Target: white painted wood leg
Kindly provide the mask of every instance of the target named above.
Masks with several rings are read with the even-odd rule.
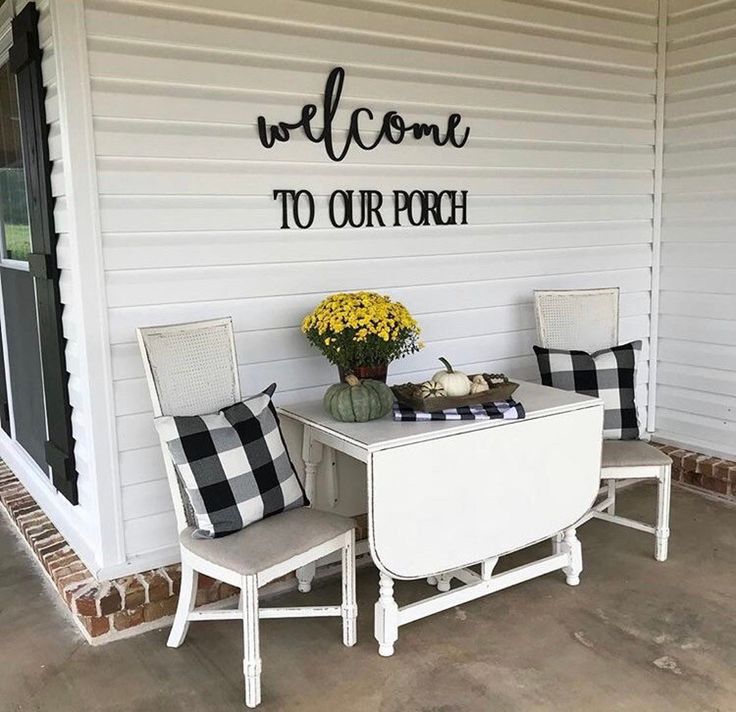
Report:
[[[355,645],[357,641],[357,618],[358,612],[356,600],[355,561],[355,532],[353,529],[347,537],[347,541],[342,551],[342,605],[343,639],[344,645],[350,647]]]
[[[552,549],[552,554],[559,554],[562,550],[563,534],[560,532],[552,537],[551,541]]]
[[[198,573],[189,565],[182,562],[182,572],[179,596],[174,620],[167,643],[167,647],[177,648],[182,644],[186,636],[189,625],[189,615],[194,609],[196,600],[198,577]]]
[[[575,528],[570,528],[564,531],[564,538],[562,543],[562,547],[567,550],[570,560],[570,564],[562,569],[566,576],[566,581],[568,585],[575,586],[579,584],[580,578],[580,574],[583,570],[582,555],[582,550],[580,542],[577,538]]]
[[[305,471],[305,490],[310,508],[314,506],[316,494],[316,481],[319,465],[322,460],[324,449],[323,445],[314,439],[312,431],[309,427],[305,427],[302,446],[302,455]],[[310,592],[316,571],[316,561],[296,570],[299,592],[306,593]]]
[[[493,571],[498,561],[499,557],[494,557],[481,562],[481,579],[484,581],[488,581],[492,578]]]
[[[655,553],[655,559],[659,561],[665,561],[668,556],[668,540],[670,532],[669,528],[671,483],[671,467],[667,465],[659,479],[658,486],[658,512],[656,529],[655,534],[656,538]]]
[[[306,593],[310,592],[312,587],[312,582],[316,573],[316,562],[311,562],[311,563],[297,569],[296,571],[296,575],[298,582],[298,588],[299,592]]]
[[[607,498],[611,498],[611,504],[607,507],[607,511],[611,516],[615,515],[616,503],[616,486],[617,484],[615,480],[609,480],[607,483]]]
[[[242,588],[242,608],[244,651],[243,665],[245,684],[245,703],[247,707],[253,708],[259,705],[261,701],[261,687],[260,683],[261,671],[261,665],[259,635],[259,622],[257,577],[253,575],[243,577]]]
[[[452,573],[443,573],[436,577],[437,581],[436,587],[439,592],[447,592],[451,590]]]
[[[394,644],[398,638],[398,606],[393,597],[394,582],[392,578],[380,572],[379,587],[379,598],[375,605],[374,614],[375,637],[379,645],[379,655],[384,656],[391,656],[394,652]]]

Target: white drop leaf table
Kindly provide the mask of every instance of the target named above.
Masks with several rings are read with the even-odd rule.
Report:
[[[308,496],[313,499],[315,475],[325,446],[365,462],[368,481],[369,547],[380,574],[379,598],[375,608],[375,633],[381,655],[392,655],[400,626],[520,582],[558,570],[565,572],[568,584],[577,585],[582,568],[581,548],[573,526],[590,508],[599,490],[601,458],[603,407],[599,399],[523,382],[514,397],[523,404],[527,414],[524,420],[395,422],[389,417],[363,424],[335,422],[317,400],[280,407],[280,414],[304,425],[303,455]],[[493,576],[498,557],[562,533],[562,539],[551,555]],[[437,583],[440,593],[400,608],[393,598],[394,579],[424,579]],[[463,584],[450,590],[450,580],[454,578]]]

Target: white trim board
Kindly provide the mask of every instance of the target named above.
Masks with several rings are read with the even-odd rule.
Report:
[[[75,306],[80,318],[79,359],[83,371],[75,375],[83,384],[83,410],[87,420],[84,430],[88,433],[89,475],[94,489],[101,567],[125,562],[125,550],[113,388],[99,210],[99,197],[92,117],[92,109],[84,8],[82,0],[65,0],[49,5],[54,47],[66,200],[70,255],[78,294]]]

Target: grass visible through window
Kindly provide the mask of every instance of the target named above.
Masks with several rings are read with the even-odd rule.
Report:
[[[7,224],[4,226],[5,242],[5,252],[8,259],[27,261],[30,250],[30,229],[28,225],[22,224]]]

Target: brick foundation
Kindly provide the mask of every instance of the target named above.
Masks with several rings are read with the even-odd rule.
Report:
[[[180,566],[176,564],[108,581],[100,581],[89,571],[5,463],[0,460],[0,501],[17,527],[90,642],[98,643],[130,632],[131,628],[149,624],[172,615],[175,611],[181,576]],[[198,584],[197,606],[230,598],[238,593],[238,589],[200,574]],[[365,518],[358,517],[358,536],[364,538],[366,530]],[[292,573],[283,580],[294,579]]]
[[[703,455],[695,452],[674,446],[657,443],[652,443],[673,459],[672,480],[706,492],[723,496],[736,502],[736,461]]]

